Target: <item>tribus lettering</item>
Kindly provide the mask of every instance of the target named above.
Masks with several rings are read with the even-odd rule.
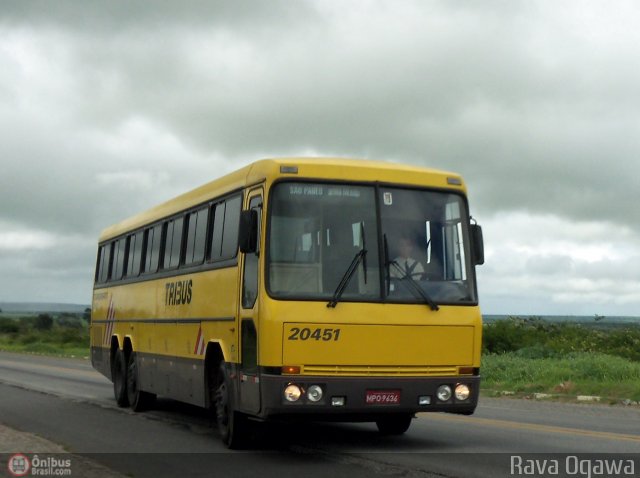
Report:
[[[167,283],[165,285],[165,305],[179,305],[190,304],[192,299],[192,280],[186,280],[184,281],[179,281]]]

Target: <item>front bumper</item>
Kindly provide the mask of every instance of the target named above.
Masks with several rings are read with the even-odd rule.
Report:
[[[378,416],[393,413],[446,412],[465,414],[471,414],[476,409],[479,392],[480,376],[442,377],[338,377],[291,375],[264,375],[260,377],[262,398],[262,411],[260,415],[264,418],[284,415],[299,416],[307,415],[311,418],[326,419],[340,421],[368,421]],[[453,396],[446,402],[439,401],[436,395],[437,388],[442,385],[449,385],[453,391],[457,384],[466,384],[472,392],[467,400],[459,401]],[[367,404],[366,399],[368,391],[390,391],[399,392],[399,399],[397,403],[378,404]],[[284,397],[284,389],[291,384],[295,384],[303,390],[302,398],[295,402],[288,402]],[[323,391],[323,398],[317,402],[311,402],[304,392],[312,385],[319,385]],[[344,405],[332,404],[334,397],[344,397]]]

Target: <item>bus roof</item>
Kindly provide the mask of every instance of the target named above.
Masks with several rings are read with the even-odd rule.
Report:
[[[100,242],[116,237],[182,211],[248,186],[266,181],[270,183],[278,178],[332,180],[350,180],[368,182],[377,182],[454,189],[466,192],[464,183],[460,175],[450,172],[390,162],[356,159],[317,157],[312,158],[296,157],[284,157],[259,160],[231,173],[214,180],[105,229],[100,236]]]

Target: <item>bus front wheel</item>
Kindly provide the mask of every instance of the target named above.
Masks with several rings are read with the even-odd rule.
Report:
[[[403,413],[401,414],[395,414],[379,418],[376,422],[377,427],[380,433],[384,435],[403,435],[410,427],[413,414],[409,413]]]
[[[214,398],[215,413],[218,429],[224,443],[231,449],[240,449],[246,446],[248,427],[247,419],[242,413],[235,411],[232,383],[224,363],[222,363],[219,368],[218,377],[215,389]]]

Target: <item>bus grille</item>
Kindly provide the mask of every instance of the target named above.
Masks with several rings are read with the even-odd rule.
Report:
[[[432,376],[436,377],[441,376],[454,376],[458,374],[457,366],[355,366],[313,365],[304,365],[301,372],[304,375],[352,376]]]

